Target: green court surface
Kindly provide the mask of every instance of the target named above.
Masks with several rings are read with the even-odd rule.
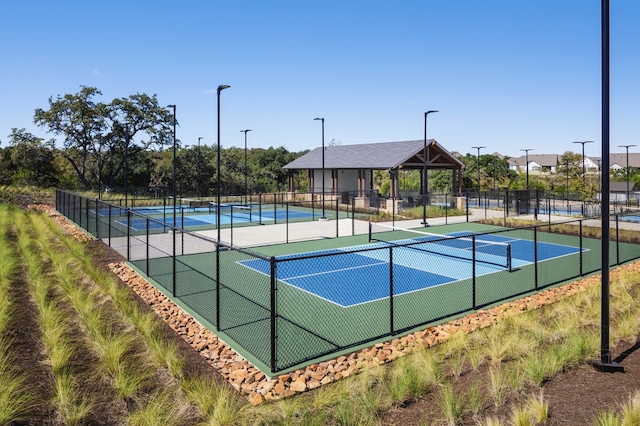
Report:
[[[385,298],[345,307],[295,286],[276,280],[277,292],[272,300],[270,277],[239,263],[256,259],[251,254],[233,250],[220,251],[218,269],[216,253],[203,253],[176,257],[174,290],[174,263],[171,256],[131,262],[134,267],[154,281],[160,289],[189,311],[264,372],[282,372],[327,356],[345,352],[435,323],[441,322],[453,316],[533,291],[542,287],[567,281],[600,269],[600,240],[582,238],[582,251],[540,262],[526,264],[511,271],[501,270],[422,289]],[[535,237],[533,229],[509,229],[473,223],[462,223],[429,228],[430,232],[445,233],[468,231],[479,233],[490,231],[509,238],[575,247],[580,247],[580,237],[542,232],[542,226]],[[253,252],[264,257],[289,255],[358,246],[369,243],[367,235],[300,242],[252,248]],[[622,261],[638,257],[639,245],[611,242],[611,256],[614,264],[619,251]],[[372,279],[364,274],[340,286],[339,291],[364,293],[371,291]],[[272,325],[276,332],[276,361],[271,363]],[[220,276],[219,300],[216,300],[216,275]],[[390,274],[382,268],[383,282]],[[301,263],[299,274],[306,274]],[[282,263],[276,263],[276,275]],[[318,272],[317,279],[322,280],[324,275]],[[433,269],[443,267],[434,263]],[[219,319],[219,331],[215,326]]]

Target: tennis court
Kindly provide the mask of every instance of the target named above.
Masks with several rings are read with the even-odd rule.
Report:
[[[469,222],[452,223],[430,228],[440,234],[422,240],[407,232],[390,232],[378,235],[354,234],[337,238],[297,239],[285,244],[267,243],[244,248],[217,241],[196,228],[178,229],[173,234],[122,232],[124,226],[115,222],[126,218],[115,214],[121,208],[58,190],[56,200],[58,211],[125,252],[130,264],[179,305],[264,372],[278,374],[409,333],[493,304],[528,294],[599,271],[602,259],[602,241],[597,237],[600,221],[581,219],[516,228]],[[619,228],[617,220],[610,225],[609,265],[617,265],[640,257],[638,230]],[[307,208],[279,203],[261,209],[274,218],[298,210],[314,213],[314,202]],[[173,220],[173,212],[161,208],[158,220],[152,216],[141,217],[147,222]],[[211,213],[185,210],[185,216],[203,217]],[[101,219],[90,212],[106,212],[110,220]],[[320,225],[308,222],[314,229]]]
[[[579,253],[581,249],[571,246],[539,241],[534,251],[534,241],[498,235],[482,235],[473,241],[474,231],[459,231],[442,236],[417,234],[412,238],[406,238],[407,230],[396,231],[397,239],[326,251],[318,251],[278,257],[278,261],[291,260],[296,262],[284,262],[279,265],[277,276],[279,281],[342,307],[347,307],[389,298],[389,264],[393,263],[394,296],[405,294],[476,277],[519,268],[533,263],[536,250],[538,262],[554,259]],[[262,258],[238,262],[244,266],[265,275],[270,275],[270,264]],[[369,284],[360,291],[344,292],[357,281],[364,281]],[[341,256],[329,256],[334,253]],[[389,249],[393,246],[393,254]]]
[[[126,218],[127,209],[105,209],[93,210],[98,216],[108,217],[110,213],[112,217],[120,217],[114,221],[121,226],[129,226],[133,231],[157,230],[173,226],[184,228],[198,228],[215,227],[218,221],[217,205],[213,202],[207,207],[177,206],[175,221],[173,206],[136,207],[131,210],[137,214],[153,218],[153,221],[147,221],[144,217],[137,216],[130,218]],[[262,206],[258,207],[249,205],[231,204],[220,204],[220,225],[251,223],[270,223],[285,220],[310,220],[318,216],[318,212],[306,209],[284,209],[275,207]]]

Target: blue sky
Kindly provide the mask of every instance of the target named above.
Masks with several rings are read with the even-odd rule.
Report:
[[[177,104],[178,138],[185,144],[216,144],[216,86],[225,83],[232,87],[222,92],[221,141],[224,147],[245,145],[242,129],[253,129],[248,135],[249,147],[283,146],[292,151],[311,149],[321,144],[321,127],[314,117],[325,117],[325,141],[347,144],[423,139],[425,110],[441,111],[428,117],[428,135],[452,151],[476,153],[471,146],[486,145],[482,153],[500,152],[514,157],[523,154],[519,149],[534,148],[530,154],[581,152],[572,141],[594,140],[584,148],[587,155],[600,156],[600,0],[413,0],[399,1],[295,0],[123,1],[23,1],[4,4],[0,28],[3,64],[0,68],[0,140],[5,147],[12,127],[24,128],[41,137],[52,137],[32,124],[34,108],[47,108],[48,97],[78,92],[82,84],[99,88],[104,102],[136,93],[157,94],[160,104]],[[640,144],[640,54],[640,3],[636,0],[611,0],[611,152],[624,152],[617,145]]]

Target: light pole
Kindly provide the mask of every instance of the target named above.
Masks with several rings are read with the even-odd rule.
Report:
[[[525,155],[526,171],[526,186],[527,192],[529,189],[529,167],[528,152],[534,149],[522,149],[519,151],[525,151]]]
[[[322,215],[320,220],[326,220],[325,211],[325,164],[324,131],[324,118],[317,117],[313,120],[320,120],[322,124]]]
[[[173,108],[173,188],[172,192],[173,200],[173,226],[176,227],[176,207],[177,209],[176,202],[176,104],[172,105],[168,105],[168,108]]]
[[[480,149],[486,148],[486,146],[473,146],[472,149],[477,149],[477,157],[478,177],[478,206],[480,202],[480,181],[481,177],[480,170]]]
[[[220,99],[221,91],[230,87],[231,86],[225,85],[219,85],[217,88],[217,178],[216,217],[217,239],[219,244],[221,235],[220,228],[220,222],[221,216],[220,212],[221,196],[221,173],[220,169],[221,165],[221,157],[220,159],[221,152],[220,129]]]
[[[201,183],[201,159],[200,140],[204,138],[202,137],[198,137],[198,158],[197,165],[198,171],[197,169],[198,177],[197,184],[198,196],[200,200],[202,198]]]
[[[610,13],[609,0],[601,0],[601,143],[602,169],[606,171],[603,175],[601,197],[602,197],[601,228],[601,324],[600,360],[592,361],[593,367],[602,372],[624,372],[624,367],[611,359],[609,340],[610,304],[610,269],[609,265],[610,243],[609,193],[610,187],[609,171],[610,163],[609,155],[610,151],[610,31]]]
[[[593,143],[593,141],[576,141],[572,143],[577,143],[582,145],[582,169],[583,191],[587,190],[586,189],[586,184],[585,179],[586,175],[585,166],[585,162],[584,145],[588,143]]]
[[[426,207],[428,199],[428,183],[427,160],[427,116],[430,114],[440,112],[437,110],[430,110],[424,113],[424,133],[423,156],[423,176],[422,195],[423,215],[423,219],[422,223],[425,227],[429,225],[426,219]]]
[[[244,187],[245,199],[245,205],[247,205],[247,193],[248,195],[247,188],[248,188],[247,181],[247,132],[249,132],[253,130],[251,129],[246,129],[244,130],[240,130],[240,132],[244,132],[244,173],[245,183]]]
[[[637,146],[632,144],[630,145],[620,145],[617,147],[622,147],[626,149],[626,205],[628,206],[630,205],[630,201],[629,194],[630,196],[629,179],[629,148]]]

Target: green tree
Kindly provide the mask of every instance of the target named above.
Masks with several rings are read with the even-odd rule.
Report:
[[[55,150],[55,140],[51,139],[47,141],[41,138],[37,137],[23,129],[12,128],[11,134],[9,135],[10,153],[9,157],[12,164],[13,173],[12,182],[16,184],[48,187],[57,185],[58,181],[56,170],[54,166]]]
[[[107,113],[103,104],[98,104],[93,101],[94,96],[102,94],[99,90],[91,87],[81,86],[80,92],[76,94],[58,95],[57,99],[49,98],[49,110],[36,109],[34,115],[34,123],[41,127],[45,127],[53,133],[64,137],[64,146],[63,155],[69,161],[83,186],[87,189],[91,189],[90,175],[92,163],[91,156],[103,142],[103,135],[107,129],[106,118]]]
[[[106,107],[109,131],[103,136],[104,143],[100,145],[100,150],[97,160],[99,170],[98,174],[102,181],[104,164],[110,165],[105,177],[108,186],[113,186],[117,176],[121,176],[124,168],[129,166],[129,157],[154,146],[162,147],[173,144],[173,115],[168,109],[159,105],[156,95],[151,96],[137,93],[126,98],[116,98]]]
[[[256,148],[251,150],[250,157],[250,168],[249,182],[252,183],[256,190],[261,191],[272,191],[283,190],[287,188],[287,181],[288,173],[281,168],[308,151],[296,153],[290,152],[283,147],[274,148],[270,146],[268,149]]]
[[[464,188],[476,190],[480,183],[480,190],[485,191],[494,188],[511,187],[514,180],[517,179],[517,173],[509,168],[508,157],[501,157],[491,154],[484,154],[479,156],[479,163],[477,155],[467,154],[459,158],[466,166],[463,174],[462,183]],[[481,179],[478,183],[478,175]]]
[[[128,154],[132,155],[153,145],[164,145],[172,143],[172,131],[173,115],[165,108],[159,106],[155,95],[137,94],[124,98],[115,99],[109,104],[94,101],[95,97],[103,94],[97,88],[82,86],[78,94],[68,94],[55,98],[49,97],[49,109],[36,109],[34,115],[34,123],[64,137],[64,146],[63,155],[69,161],[85,189],[91,189],[96,185],[113,186],[128,161]]]

